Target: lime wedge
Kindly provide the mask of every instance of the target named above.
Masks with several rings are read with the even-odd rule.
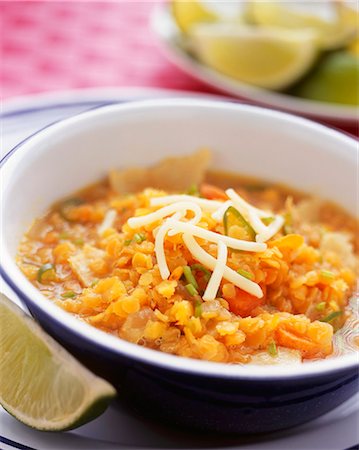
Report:
[[[199,1],[178,0],[174,0],[172,3],[172,12],[178,26],[182,32],[187,33],[192,26],[199,23],[206,22],[214,22],[218,20],[217,16],[214,12],[209,10]]]
[[[195,26],[190,32],[190,36],[193,50],[199,60],[217,71],[237,80],[257,86],[270,89],[283,89],[300,79],[312,66],[317,56],[316,36],[309,30],[291,30],[269,27],[255,27],[230,24],[217,24],[203,24]]]
[[[354,106],[359,105],[359,57],[350,53],[342,50],[341,51],[333,52],[323,56],[320,62],[309,75],[293,88],[292,93],[293,94],[303,98],[320,101]]]
[[[77,361],[63,348],[42,330],[33,319],[23,313],[21,309],[15,305],[2,294],[0,296],[0,403],[6,410],[20,421],[31,427],[42,430],[63,430],[75,428],[95,418],[105,410],[111,398],[115,396],[116,391],[108,382],[94,375]]]
[[[294,9],[278,1],[274,2],[252,1],[247,4],[247,16],[252,23],[263,26],[276,26],[288,29],[311,29],[317,33],[318,39],[318,44],[320,48],[326,50],[339,48],[347,45],[354,36],[358,26],[358,22],[355,23],[353,18],[354,12],[343,4],[343,2],[323,2],[322,6],[327,8],[326,12],[329,13],[327,17],[304,10]]]

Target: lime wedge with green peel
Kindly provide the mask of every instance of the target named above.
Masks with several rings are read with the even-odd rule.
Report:
[[[178,0],[174,0],[172,3],[172,13],[178,26],[182,32],[187,33],[192,26],[199,23],[206,22],[214,22],[218,20],[217,15],[213,11],[209,10],[199,1]]]
[[[291,93],[297,96],[308,99],[326,102],[348,105],[359,105],[359,57],[345,51],[338,51],[333,53],[325,55],[321,60],[316,67],[308,76],[292,89]]]
[[[203,63],[221,73],[239,81],[251,84],[259,87],[278,90],[286,88],[301,78],[312,66],[318,54],[315,34],[307,30],[288,30],[270,27],[255,27],[227,24],[203,24],[193,27],[190,32],[191,46],[196,57]]]
[[[276,26],[288,29],[311,29],[317,33],[318,44],[320,48],[325,50],[341,48],[347,45],[354,37],[358,27],[358,22],[355,23],[353,16],[354,13],[352,9],[347,7],[341,2],[323,2],[323,5],[317,5],[327,8],[327,15],[313,14],[310,10],[300,9],[296,9],[285,3],[277,2],[250,1],[247,5],[247,11],[246,15],[250,22],[262,26]]]
[[[115,389],[106,381],[94,375],[77,361],[63,348],[43,331],[34,321],[2,294],[0,294],[0,403],[6,410],[20,421],[31,427],[42,430],[57,431],[75,428],[95,418],[105,410],[110,400],[116,393]]]

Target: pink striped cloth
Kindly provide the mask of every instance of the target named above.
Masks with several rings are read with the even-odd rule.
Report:
[[[2,60],[0,73],[3,98],[31,93],[88,87],[117,86],[145,86],[209,92],[207,87],[183,73],[166,59],[158,47],[155,37],[149,28],[149,17],[155,2],[130,0],[113,2],[54,2],[46,1],[42,2],[20,1],[0,2],[2,38]]]

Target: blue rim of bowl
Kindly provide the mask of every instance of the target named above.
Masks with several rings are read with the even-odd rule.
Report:
[[[37,450],[33,447],[30,447],[26,445],[10,439],[5,437],[5,436],[0,435],[0,443],[2,443],[10,447],[21,450]]]
[[[195,367],[191,368],[185,368],[178,365],[156,360],[150,355],[162,353],[154,350],[141,347],[141,350],[145,351],[148,357],[133,354],[129,355],[129,352],[124,349],[110,347],[107,343],[95,341],[96,345],[114,353],[127,357],[131,357],[139,362],[155,365],[161,369],[173,371],[181,371],[186,374],[199,377],[204,375],[216,378],[223,378],[224,374],[226,379],[252,379],[258,382],[263,381],[285,379],[292,380],[300,378],[316,377],[331,373],[343,371],[342,367],[338,366],[311,371],[303,373],[273,373],[266,376],[257,376],[252,373],[240,372],[231,372],[223,373],[223,363],[216,363],[204,361],[198,361],[203,368],[201,371]],[[9,151],[0,161],[0,168],[26,143],[46,130],[69,120],[94,112],[99,109],[107,109],[107,107],[125,105],[129,103],[134,104],[147,105],[152,103],[155,99],[145,99],[147,100],[123,101],[119,101],[102,103],[68,117],[56,121],[43,127],[24,139]],[[317,122],[312,120],[281,111],[272,111],[273,115],[281,116],[282,118],[289,117],[305,124],[314,126],[331,131],[338,135],[342,134],[345,138],[357,143],[353,137]],[[22,302],[26,299],[25,304],[35,304],[35,301],[23,290],[18,288],[16,284],[0,262],[0,276],[12,289],[19,297]],[[253,111],[268,112],[268,108],[257,106],[238,104],[231,102],[218,101],[201,99],[195,99],[204,106],[227,106],[242,107]],[[39,307],[45,315],[63,327],[70,328],[69,324],[63,322],[55,317],[50,316],[49,312],[40,307]],[[167,98],[159,101],[162,106],[171,101],[179,102],[184,104],[189,99],[179,98]],[[76,329],[70,329],[80,337],[88,342],[94,342],[94,340],[85,333]],[[358,370],[359,359],[356,363],[351,363],[344,370]],[[178,356],[165,354],[165,356],[174,362],[180,359],[193,360],[190,358],[178,358]],[[117,341],[125,343],[135,350],[139,346],[121,339],[115,338]],[[212,365],[218,366],[218,370],[208,370]],[[204,366],[207,366],[208,372],[205,373]],[[305,366],[315,363],[309,361]],[[102,334],[107,335],[103,331],[97,330]],[[93,328],[89,324],[89,328]]]
[[[24,144],[29,140],[43,131],[69,118],[75,117],[84,113],[88,112],[108,106],[125,103],[128,101],[126,100],[120,100],[116,101],[109,101],[99,102],[95,101],[81,102],[72,102],[61,104],[52,104],[47,106],[41,107],[26,108],[0,114],[0,119],[11,117],[15,117],[36,112],[53,110],[54,109],[64,109],[72,107],[79,107],[83,106],[85,107],[89,106],[89,108],[79,112],[75,113],[68,117],[56,120],[44,126],[32,133],[22,140],[7,152],[0,160],[0,168],[2,168],[5,162]]]
[[[105,106],[124,102],[128,100],[108,101],[101,101],[89,100],[87,101],[76,102],[56,103],[37,107],[21,108],[17,109],[13,111],[5,112],[0,113],[0,119],[14,117],[25,114],[30,114],[35,112],[46,111],[54,109],[64,109],[72,107],[79,107],[83,106],[85,107],[89,106],[90,108],[79,113],[85,112],[90,110],[93,108]]]

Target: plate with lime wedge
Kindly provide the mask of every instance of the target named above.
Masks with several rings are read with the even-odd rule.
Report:
[[[241,99],[336,124],[357,124],[359,99],[359,11],[357,1],[294,2],[232,1],[189,1],[173,0],[156,7],[152,19],[152,27],[167,57],[185,72],[222,92]]]

